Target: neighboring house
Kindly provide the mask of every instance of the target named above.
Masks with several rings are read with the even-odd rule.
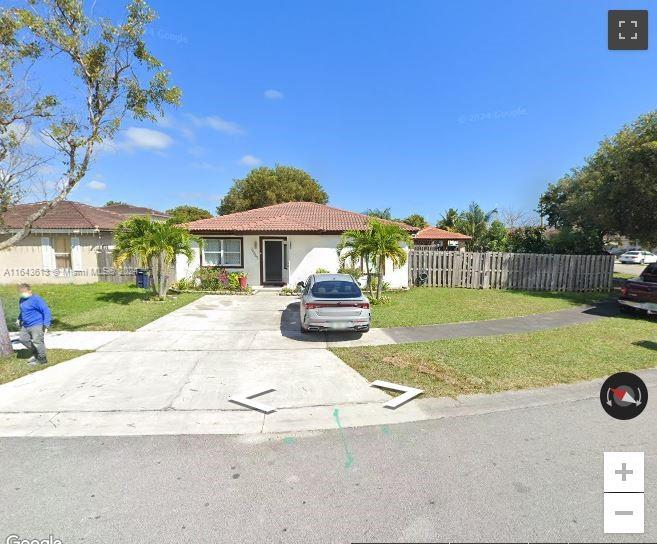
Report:
[[[155,221],[165,221],[171,217],[171,215],[166,213],[145,207],[135,206],[128,204],[112,204],[107,206],[102,207],[102,209],[120,214],[126,217],[141,216],[148,216]]]
[[[365,230],[371,218],[366,215],[310,202],[289,202],[208,219],[197,220],[186,225],[192,233],[203,238],[202,252],[197,249],[195,259],[189,264],[186,259],[177,259],[176,279],[188,278],[201,266],[220,266],[232,271],[245,271],[250,285],[295,285],[320,268],[326,269],[330,272],[337,272],[339,265],[337,247],[343,233],[347,230]],[[404,287],[408,285],[408,275],[407,266],[396,269],[387,261],[384,280],[394,287]],[[412,234],[419,229],[402,223],[396,223]]]
[[[119,223],[134,214],[125,214],[77,202],[64,200],[56,205],[37,221],[27,237],[8,249],[0,251],[0,284],[31,283],[92,283],[102,280],[113,280],[112,255],[114,231]],[[0,239],[5,239],[22,227],[27,217],[39,209],[44,202],[14,205],[5,213],[0,222]]]
[[[473,239],[470,236],[459,233],[449,231],[435,227],[425,227],[418,232],[414,237],[414,244],[418,246],[432,246],[433,249],[456,250],[464,251],[466,243]]]

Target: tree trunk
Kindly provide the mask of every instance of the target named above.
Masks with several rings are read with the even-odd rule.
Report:
[[[380,255],[378,265],[377,292],[376,296],[377,300],[379,300],[381,296],[383,277],[384,257]]]
[[[154,295],[158,295],[159,275],[158,266],[158,262],[156,257],[152,257],[150,264],[150,286],[152,291]]]
[[[13,354],[13,349],[11,343],[7,326],[5,314],[3,305],[0,299],[0,356],[8,356]]]
[[[160,253],[158,257],[158,269],[159,273],[158,286],[158,294],[160,298],[166,298],[168,290],[168,282],[169,276],[164,253]]]

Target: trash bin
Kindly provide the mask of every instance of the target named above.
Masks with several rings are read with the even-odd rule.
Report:
[[[135,275],[136,283],[136,287],[140,288],[149,289],[150,287],[150,279],[149,270],[145,269],[136,269]]]

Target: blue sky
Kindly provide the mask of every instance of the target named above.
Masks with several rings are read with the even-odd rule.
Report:
[[[654,48],[641,52],[607,51],[607,9],[650,7],[636,2],[588,0],[545,0],[492,2],[481,0],[406,1],[220,1],[195,4],[152,0],[161,18],[151,28],[150,46],[172,71],[174,80],[184,91],[183,105],[157,125],[141,125],[127,120],[114,148],[99,155],[89,176],[71,198],[101,204],[110,198],[163,209],[185,202],[213,210],[234,179],[243,176],[255,165],[290,164],[307,170],[327,189],[332,205],[353,210],[390,207],[397,217],[419,212],[433,223],[447,207],[463,208],[473,199],[487,208],[534,209],[542,189],[595,150],[597,142],[640,114],[655,108],[657,74]]]

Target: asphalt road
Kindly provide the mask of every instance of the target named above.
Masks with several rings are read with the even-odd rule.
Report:
[[[617,261],[616,261],[614,265],[614,271],[619,273],[628,274],[634,274],[638,277],[644,269],[645,269],[647,265],[633,264],[623,264]]]
[[[324,542],[539,541],[657,541],[657,403],[653,402],[635,421],[615,421],[604,413],[596,399],[538,408],[390,426],[271,436],[203,436],[88,438],[0,438],[0,543],[12,532],[24,538],[45,538],[50,534],[66,543],[190,542]],[[645,451],[646,466],[646,533],[642,535],[604,535],[602,531],[602,472],[604,451]]]

